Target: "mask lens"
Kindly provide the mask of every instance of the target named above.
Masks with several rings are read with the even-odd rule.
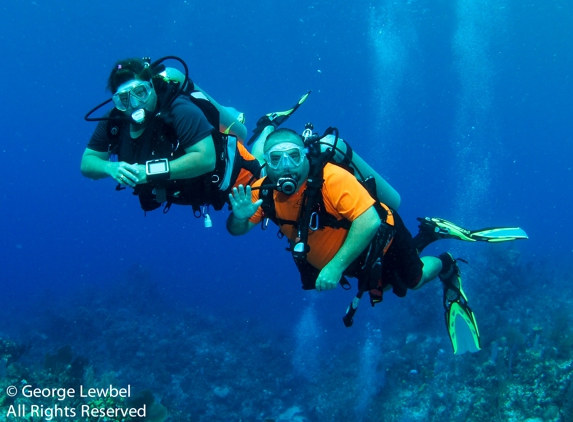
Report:
[[[115,94],[112,96],[115,107],[119,110],[122,111],[128,110],[127,109],[129,105],[129,93],[123,93],[125,92],[119,93],[119,92]]]
[[[270,154],[268,154],[267,163],[271,168],[276,169],[279,167],[283,154],[282,152],[274,152]]]
[[[142,84],[142,85],[134,87],[131,91],[131,95],[136,97],[142,101],[146,101],[149,96],[149,91],[146,86]]]
[[[286,152],[288,158],[296,168],[297,167],[302,163],[303,156],[303,153],[301,153],[300,149],[294,149],[296,150],[291,150]]]

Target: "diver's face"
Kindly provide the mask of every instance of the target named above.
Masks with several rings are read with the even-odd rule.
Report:
[[[138,110],[146,110],[152,113],[155,109],[157,104],[157,96],[155,91],[151,82],[138,80],[134,79],[120,85],[116,93],[112,97],[115,107],[127,115],[131,115]]]
[[[307,179],[309,170],[309,163],[307,158],[305,149],[301,141],[293,135],[290,137],[285,137],[277,140],[273,139],[269,141],[269,145],[265,144],[265,158],[267,165],[267,175],[272,184],[277,184],[280,192],[282,184],[286,181],[283,193],[292,194],[298,191],[302,183]]]

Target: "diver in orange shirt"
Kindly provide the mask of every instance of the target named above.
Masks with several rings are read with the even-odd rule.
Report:
[[[446,310],[446,322],[455,353],[474,352],[480,349],[478,328],[462,287],[460,273],[456,261],[449,252],[438,256],[418,256],[422,249],[434,240],[450,238],[472,241],[501,241],[527,237],[519,228],[486,229],[489,236],[482,235],[485,231],[467,231],[445,220],[433,218],[420,219],[420,233],[413,239],[397,212],[385,204],[378,202],[374,178],[360,177],[361,183],[353,174],[331,161],[335,151],[310,153],[313,144],[290,129],[278,129],[267,136],[263,151],[268,175],[251,186],[234,188],[229,198],[233,210],[227,221],[227,229],[233,235],[243,235],[267,218],[274,221],[289,240],[291,252],[301,275],[303,289],[330,290],[340,284],[345,288],[350,288],[346,277],[357,278],[359,291],[343,318],[345,325],[350,326],[362,294],[368,291],[372,305],[381,302],[383,293],[391,288],[396,295],[404,297],[409,289],[417,289],[439,276],[444,286],[444,306]],[[339,136],[333,128],[335,139]]]
[[[227,222],[228,231],[235,236],[245,234],[269,215],[261,206],[264,201],[258,197],[268,182],[278,188],[272,189],[275,217],[282,233],[289,238],[294,249],[300,248],[301,259],[296,258],[297,265],[304,261],[317,270],[315,283],[304,283],[304,288],[322,290],[334,289],[344,275],[357,276],[361,270],[358,265],[375,239],[385,244],[376,246],[378,253],[389,253],[399,247],[402,252],[399,256],[394,256],[384,268],[388,275],[399,273],[400,278],[386,280],[386,285],[414,288],[436,277],[442,268],[442,262],[436,257],[419,258],[409,233],[396,213],[384,204],[379,205],[351,173],[336,165],[327,162],[323,169],[323,182],[320,190],[324,208],[332,222],[324,221],[324,226],[317,230],[310,230],[304,245],[301,245],[301,232],[298,227],[301,207],[306,200],[304,196],[308,191],[310,163],[306,155],[304,141],[297,133],[289,129],[277,129],[268,136],[264,148],[267,166],[267,177],[255,182],[252,187],[234,189],[230,199],[233,211]],[[386,216],[380,214],[377,210],[378,205]],[[308,279],[307,274],[302,274],[304,279]]]

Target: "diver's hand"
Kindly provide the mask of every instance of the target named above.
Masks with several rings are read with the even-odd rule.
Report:
[[[130,164],[122,161],[122,162],[111,163],[110,172],[110,176],[119,183],[123,185],[128,185],[134,187],[139,181],[139,177],[141,177],[141,172],[140,167],[144,167],[136,164]],[[146,178],[145,170],[143,168],[143,176]]]
[[[137,163],[133,165],[136,166],[138,171],[136,184],[143,184],[148,183],[146,169],[145,165]]]
[[[251,188],[248,184],[245,189],[242,184],[237,187],[233,188],[231,193],[229,195],[229,199],[233,212],[233,217],[238,220],[247,220],[254,215],[258,208],[262,203],[263,201],[260,199],[253,203],[251,198],[252,198]]]
[[[335,289],[337,286],[343,275],[341,270],[337,268],[333,263],[328,263],[320,272],[317,278],[315,286],[317,291],[328,290]]]

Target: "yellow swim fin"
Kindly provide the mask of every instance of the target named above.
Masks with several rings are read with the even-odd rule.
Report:
[[[449,308],[445,312],[446,320],[446,324],[454,353],[459,355],[467,352],[474,353],[481,350],[479,331],[473,312],[467,304],[457,301],[449,304]]]
[[[442,239],[455,239],[472,242],[480,241],[485,242],[494,243],[518,240],[523,239],[528,239],[527,233],[522,229],[518,227],[492,227],[476,230],[469,230],[459,226],[447,220],[435,217],[426,217],[424,218],[417,218],[420,223],[419,227],[421,232],[433,233],[435,240]]]
[[[460,258],[454,259],[450,253],[447,252],[440,255],[439,258],[442,262],[442,272],[438,275],[444,286],[443,304],[445,309],[445,313],[446,325],[453,349],[454,354],[462,354],[468,352],[473,353],[481,350],[478,326],[474,314],[468,304],[468,299],[462,287],[461,273],[457,264],[458,260],[466,262]]]

